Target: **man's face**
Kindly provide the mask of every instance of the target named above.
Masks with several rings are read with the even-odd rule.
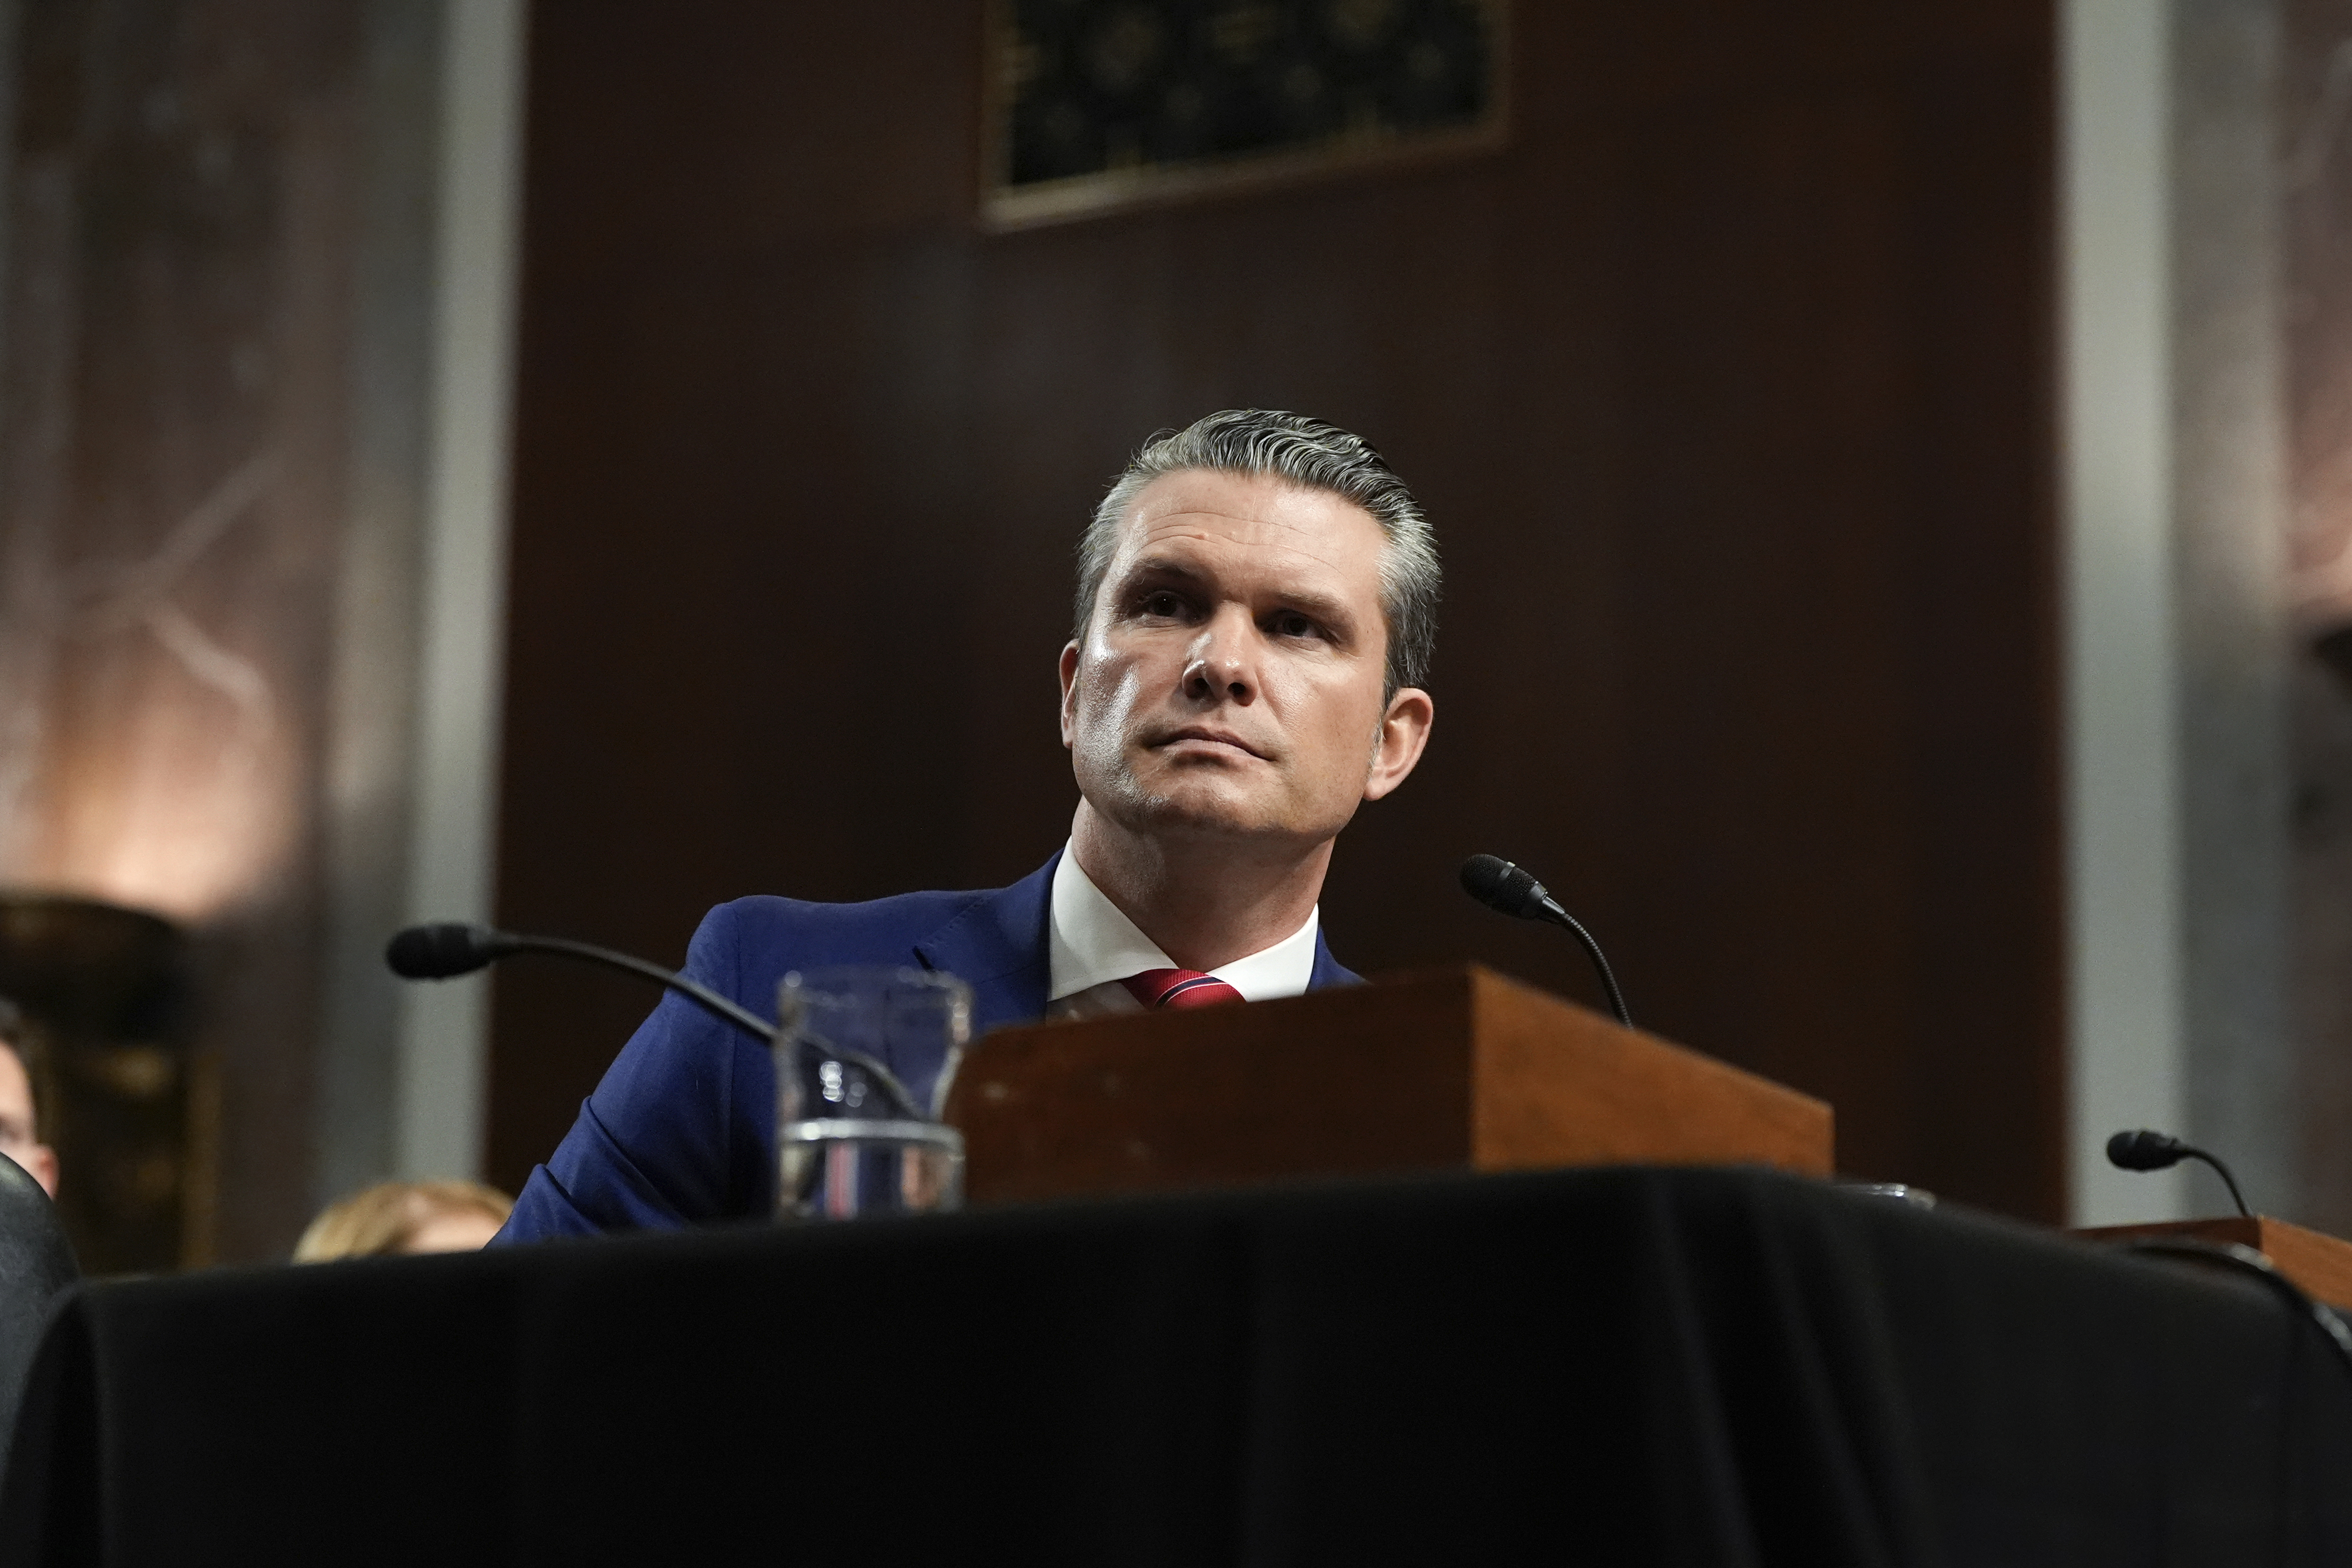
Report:
[[[1334,837],[1362,800],[1386,795],[1411,771],[1427,735],[1429,699],[1410,688],[1383,704],[1387,631],[1379,588],[1386,537],[1370,515],[1338,496],[1262,478],[1203,470],[1162,476],[1137,495],[1083,636],[1062,653],[1062,731],[1082,793],[1094,810],[1138,834],[1248,836],[1307,845]]]
[[[34,1176],[53,1198],[57,1193],[58,1164],[54,1151],[37,1141],[33,1101],[28,1075],[15,1050],[0,1043],[0,1151]]]

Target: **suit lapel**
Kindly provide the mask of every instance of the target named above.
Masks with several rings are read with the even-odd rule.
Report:
[[[1308,989],[1312,991],[1330,988],[1361,984],[1360,977],[1340,966],[1333,957],[1318,925],[1316,946],[1315,962],[1310,973]]]
[[[973,988],[973,1038],[1003,1025],[1035,1021],[1045,1014],[1050,980],[1047,926],[1052,877],[1060,858],[1058,851],[1040,870],[1008,887],[981,894],[945,925],[913,945],[915,956],[922,967],[956,975]]]

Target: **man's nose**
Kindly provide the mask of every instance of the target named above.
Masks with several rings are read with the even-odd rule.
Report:
[[[1194,640],[1183,678],[1185,695],[1199,701],[1223,699],[1244,704],[1253,700],[1256,692],[1253,658],[1255,627],[1245,608],[1227,605],[1213,615]]]

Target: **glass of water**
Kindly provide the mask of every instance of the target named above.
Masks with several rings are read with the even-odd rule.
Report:
[[[967,984],[950,975],[904,967],[855,966],[790,972],[780,984],[776,1036],[778,1218],[842,1219],[874,1214],[952,1209],[961,1205],[964,1153],[961,1134],[937,1120],[971,1030],[971,994]]]

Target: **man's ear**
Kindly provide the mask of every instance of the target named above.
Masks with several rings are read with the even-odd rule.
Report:
[[[1066,749],[1074,745],[1076,720],[1076,676],[1080,654],[1078,643],[1074,640],[1066,644],[1061,653],[1058,668],[1062,696],[1060,723],[1061,737]]]
[[[1365,801],[1378,800],[1394,790],[1414,768],[1425,747],[1433,720],[1433,703],[1428,693],[1419,688],[1401,687],[1391,697],[1378,733],[1363,795]]]

